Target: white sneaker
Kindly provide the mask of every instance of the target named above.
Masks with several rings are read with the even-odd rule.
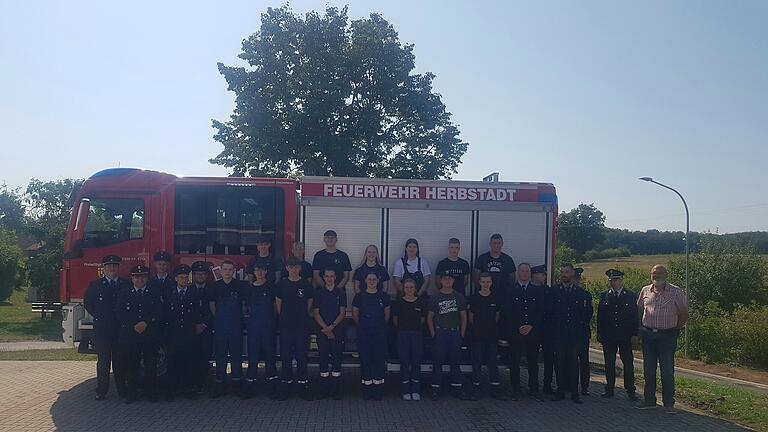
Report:
[[[405,393],[407,394],[403,394],[402,399],[408,401],[409,401],[413,398],[411,398],[411,394]]]
[[[413,393],[411,396],[412,400],[416,401],[420,401],[421,399],[421,397],[419,393]]]

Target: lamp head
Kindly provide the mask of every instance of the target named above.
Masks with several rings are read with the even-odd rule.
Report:
[[[641,177],[638,179],[649,182],[653,181],[653,178],[649,177]]]

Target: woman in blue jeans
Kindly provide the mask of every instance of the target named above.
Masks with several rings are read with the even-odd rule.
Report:
[[[417,290],[415,280],[408,278],[403,281],[404,296],[397,300],[394,306],[393,320],[397,330],[397,342],[400,365],[401,393],[403,400],[420,400],[420,373],[423,349],[425,313],[426,309],[422,298],[416,296]]]

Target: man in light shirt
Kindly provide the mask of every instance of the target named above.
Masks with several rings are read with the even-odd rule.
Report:
[[[644,399],[639,408],[644,409],[656,407],[656,368],[658,363],[661,373],[662,395],[663,405],[668,412],[674,412],[674,358],[677,347],[677,339],[680,329],[686,325],[688,318],[688,308],[686,296],[682,289],[668,282],[668,269],[662,265],[655,265],[651,271],[652,284],[643,287],[638,296],[637,304],[641,325],[640,331],[642,342],[644,376],[645,382]]]

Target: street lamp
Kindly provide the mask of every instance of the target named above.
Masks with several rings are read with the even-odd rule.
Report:
[[[672,191],[682,200],[685,209],[686,217],[685,248],[685,292],[687,297],[689,286],[689,231],[690,225],[689,210],[686,202],[682,195],[678,191],[671,187],[654,180],[652,177],[640,177],[639,179],[644,181],[653,183]],[[688,359],[688,325],[686,325],[684,331],[684,339],[685,343],[684,352],[684,356]]]

